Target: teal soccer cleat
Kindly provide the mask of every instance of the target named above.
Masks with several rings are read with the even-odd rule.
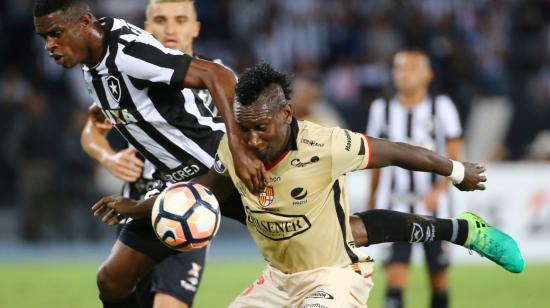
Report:
[[[464,245],[465,247],[478,253],[483,257],[486,257],[501,266],[505,269],[513,273],[519,273],[523,271],[525,264],[523,256],[515,240],[505,233],[496,228],[491,226],[478,216],[470,212],[466,212],[459,215],[458,219],[462,219],[468,221],[468,236]]]

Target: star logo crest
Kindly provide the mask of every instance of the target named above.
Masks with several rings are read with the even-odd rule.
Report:
[[[114,99],[118,102],[120,102],[121,96],[121,88],[119,79],[111,75],[106,78],[106,82],[109,90],[109,92]]]

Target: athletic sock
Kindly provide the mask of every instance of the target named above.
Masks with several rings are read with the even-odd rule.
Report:
[[[112,301],[108,301],[101,299],[104,308],[134,308],[139,307],[139,304],[136,296],[134,292],[132,294],[125,298],[126,299]]]
[[[437,240],[449,241],[458,245],[464,245],[468,234],[468,225],[467,221],[459,219],[443,219],[400,212],[387,210],[376,209],[354,214],[360,217],[364,224],[367,231],[368,242],[366,246],[376,244],[388,242],[429,242]]]
[[[446,291],[436,292],[432,293],[431,306],[431,308],[447,308],[448,306],[448,299],[449,301],[448,291],[444,290]]]
[[[385,298],[384,308],[402,308],[403,306],[403,290],[399,288],[388,288],[386,294],[386,300]]]

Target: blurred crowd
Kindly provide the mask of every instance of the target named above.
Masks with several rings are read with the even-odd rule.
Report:
[[[435,74],[432,92],[449,94],[457,106],[465,127],[467,158],[477,160],[550,160],[550,2],[543,0],[282,0],[195,0],[203,30],[194,47],[199,54],[221,59],[238,72],[257,62],[267,62],[296,76],[294,103],[297,115],[330,125],[338,125],[364,132],[370,103],[377,97],[391,94],[391,57],[402,47],[422,48],[429,54]],[[33,33],[32,0],[2,0],[0,4],[0,150],[0,207],[17,207],[21,238],[28,240],[39,240],[45,237],[70,237],[64,225],[55,222],[65,217],[77,222],[90,220],[86,209],[102,192],[97,183],[96,166],[80,149],[79,136],[90,100],[82,83],[79,68],[65,71],[48,58],[41,39]],[[146,0],[95,0],[90,2],[97,16],[122,17],[139,26],[143,24]],[[41,228],[49,224],[55,226],[53,235],[45,234]],[[93,240],[96,226],[90,225],[90,230],[84,232]]]

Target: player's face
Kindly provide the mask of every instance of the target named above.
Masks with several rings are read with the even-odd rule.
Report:
[[[61,65],[66,68],[70,68],[80,63],[84,63],[86,59],[88,47],[87,42],[83,35],[86,27],[90,26],[91,20],[87,16],[74,20],[60,10],[47,15],[34,18],[34,24],[36,33],[40,35],[45,41],[45,48],[49,54],[55,61],[59,65]]]
[[[200,24],[197,20],[196,12],[192,1],[187,2],[181,2],[169,3],[153,4],[149,7],[148,18],[145,22],[145,30],[150,32],[166,47],[179,50],[185,53],[192,54],[192,45],[193,39],[199,35],[200,28]]]
[[[237,105],[235,114],[237,123],[239,124],[244,141],[248,148],[261,160],[265,163],[271,163],[282,153],[290,134],[290,124],[292,120],[292,110],[290,104],[283,106],[267,102],[261,102],[261,95],[258,101],[249,106],[245,107]]]
[[[398,92],[406,94],[415,92],[419,90],[427,88],[432,78],[432,72],[429,66],[429,64],[425,56],[419,53],[409,52],[400,52],[394,57],[393,68],[393,77],[395,86]]]

